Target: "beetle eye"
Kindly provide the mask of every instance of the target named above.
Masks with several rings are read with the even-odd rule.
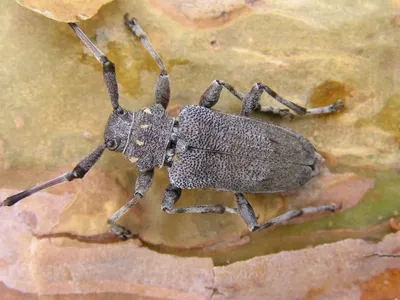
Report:
[[[121,116],[125,114],[125,110],[121,107],[118,107],[117,109],[117,113],[120,117]]]
[[[106,145],[109,150],[113,151],[117,149],[119,145],[120,141],[118,138],[116,139],[111,139],[106,142]]]

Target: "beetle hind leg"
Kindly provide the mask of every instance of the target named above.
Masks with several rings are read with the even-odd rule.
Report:
[[[309,214],[321,212],[328,212],[326,211],[334,212],[340,209],[342,207],[338,205],[327,205],[316,207],[311,207],[295,210],[291,210],[260,225],[259,225],[254,213],[253,209],[242,193],[235,193],[235,197],[237,202],[239,214],[246,223],[250,231],[260,231],[264,229],[268,228],[276,224],[281,224],[285,223],[290,220],[303,215],[304,214]]]
[[[259,231],[268,228],[276,224],[284,223],[288,221],[297,217],[299,217],[305,214],[310,214],[322,212],[334,212],[340,209],[342,207],[339,205],[332,204],[334,205],[327,205],[316,207],[309,207],[297,210],[292,210],[287,212],[260,225],[260,227],[256,230]]]

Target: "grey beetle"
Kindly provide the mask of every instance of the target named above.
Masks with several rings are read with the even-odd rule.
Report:
[[[288,191],[302,186],[318,173],[323,159],[308,140],[292,130],[269,123],[249,118],[253,111],[271,112],[283,116],[293,116],[287,109],[279,109],[259,104],[261,93],[265,92],[299,115],[331,113],[344,106],[342,102],[321,108],[307,109],[282,98],[267,86],[260,83],[255,84],[248,94],[244,95],[225,82],[214,80],[201,97],[198,105],[187,106],[182,109],[177,119],[169,117],[166,112],[170,96],[169,78],[164,64],[137,22],[125,14],[125,24],[141,41],[161,70],[156,86],[155,95],[155,104],[133,113],[119,106],[118,88],[114,65],[88,38],[75,23],[69,24],[79,38],[103,66],[104,78],[113,108],[104,132],[104,143],[77,164],[73,170],[47,182],[6,198],[0,206],[11,206],[29,195],[58,184],[82,178],[100,158],[106,149],[122,153],[130,162],[135,163],[140,173],[136,181],[134,197],[107,220],[110,229],[122,239],[133,238],[137,236],[115,222],[140,200],[152,184],[155,167],[168,167],[170,183],[166,189],[162,202],[162,210],[170,214],[191,213],[240,214],[250,231],[261,230],[278,223],[282,223],[305,213],[313,213],[321,211],[334,211],[340,208],[337,204],[293,210],[259,225],[252,208],[242,193],[274,193]],[[236,199],[237,208],[231,208],[218,205],[201,205],[188,207],[174,208],[175,203],[179,200],[182,189],[210,189],[233,192]],[[241,115],[231,115],[211,110],[218,100],[223,87],[243,102]]]

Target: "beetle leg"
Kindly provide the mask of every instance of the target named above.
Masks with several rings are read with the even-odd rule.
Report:
[[[340,209],[342,207],[339,205],[323,205],[325,206],[315,207],[310,207],[296,210],[292,210],[287,212],[260,225],[256,230],[256,231],[260,231],[264,229],[268,228],[276,224],[284,223],[292,219],[300,216],[304,214],[311,214],[321,212],[325,212],[327,211],[334,212]]]
[[[258,84],[255,84],[250,91],[245,97],[245,98],[242,102],[242,108],[241,115],[248,116],[250,116],[253,111],[259,106],[259,103],[263,90]]]
[[[119,97],[117,79],[116,81],[115,67],[113,63],[107,59],[107,57],[98,49],[75,23],[69,23],[70,27],[72,28],[79,38],[86,46],[95,57],[103,66],[103,74],[104,78],[108,91],[111,101],[112,107],[113,105],[114,110],[119,108]]]
[[[211,84],[204,92],[200,98],[200,100],[199,105],[208,108],[210,108],[215,105],[218,101],[223,87],[222,86],[218,80],[214,80]]]
[[[260,231],[276,224],[284,223],[292,219],[300,216],[304,214],[309,214],[313,213],[329,211],[334,212],[342,207],[338,205],[326,205],[318,207],[310,207],[296,210],[292,210],[287,212],[260,225],[259,225],[254,213],[253,209],[242,193],[235,193],[235,197],[237,202],[239,214],[246,223],[250,231]]]
[[[225,213],[237,214],[237,209],[226,207],[219,205],[203,205],[184,207],[176,208],[172,208],[179,199],[181,194],[181,189],[176,187],[171,184],[170,183],[165,191],[161,207],[163,211],[170,214],[193,213],[201,213],[199,214],[210,213],[221,214]]]
[[[237,98],[243,102],[246,96],[240,92],[235,89],[229,84],[223,81],[219,80],[214,80],[211,84],[202,95],[200,99],[199,105],[205,107],[210,108],[215,105],[218,101],[223,87],[224,87],[232,94]],[[288,109],[284,109],[274,108],[270,106],[261,106],[257,104],[261,95],[259,95],[258,99],[254,102],[257,103],[256,109],[263,112],[267,112],[275,114],[282,116],[288,116],[293,119],[293,116]]]
[[[164,65],[161,59],[158,54],[154,49],[152,45],[148,39],[146,34],[142,29],[135,18],[129,19],[129,14],[127,13],[124,15],[125,23],[137,37],[139,37],[143,45],[153,58],[156,62],[160,69],[166,73],[166,70]]]
[[[146,33],[142,29],[135,18],[129,19],[129,14],[127,13],[124,15],[125,23],[138,38],[140,38],[142,44],[149,53],[153,58],[161,70],[161,74],[159,75],[158,80],[156,85],[155,96],[155,102],[160,104],[166,109],[168,105],[170,97],[170,88],[168,74],[164,64],[157,52],[154,49],[152,45],[148,39]]]
[[[249,231],[254,231],[259,229],[259,227],[258,222],[253,209],[249,202],[247,200],[242,193],[235,193],[236,203],[237,201],[238,210],[239,214],[245,222],[247,224]]]
[[[218,80],[214,80],[211,84],[202,95],[200,99],[199,105],[208,108],[210,108],[215,105],[218,101],[219,100],[222,89],[224,87],[236,97],[240,100],[243,101],[244,97],[245,96],[241,93],[237,91],[230,85],[222,81]]]
[[[262,92],[264,91],[276,100],[282,104],[286,106],[295,112],[299,115],[312,114],[323,114],[336,112],[345,106],[341,100],[337,103],[324,107],[317,108],[307,109],[283,98],[270,88],[268,86],[261,83],[256,83],[251,90],[246,96],[243,102],[242,110],[241,115],[249,116],[254,110],[265,111],[269,111],[271,107],[262,106],[261,107],[259,103]]]
[[[111,230],[113,232],[117,235],[123,240],[130,238],[136,238],[137,234],[132,233],[127,229],[115,223],[120,218],[134,206],[139,200],[143,198],[144,195],[148,190],[152,184],[154,176],[154,168],[144,172],[140,174],[136,180],[134,197],[126,204],[122,207],[116,212],[108,219],[107,223]]]
[[[287,116],[288,117],[291,119],[295,118],[293,117],[295,116],[291,113],[290,113],[289,109],[281,109],[276,107],[268,106],[261,106],[259,105],[256,109],[256,111],[266,112],[268,113],[272,113],[280,116],[283,117]]]
[[[138,235],[135,233],[131,233],[129,230],[122,226],[117,224],[115,221],[121,217],[135,205],[143,197],[141,194],[137,194],[135,193],[134,197],[126,204],[122,207],[110,217],[107,221],[107,223],[111,231],[123,240],[125,240],[129,238],[137,238]]]
[[[155,102],[162,105],[165,109],[167,108],[170,98],[170,90],[169,77],[167,73],[163,71],[162,72],[159,76],[156,84],[155,93]]]
[[[298,114],[302,115],[306,113],[306,109],[294,103],[284,99],[268,87],[260,83],[256,83],[245,97],[243,101],[241,115],[247,116],[251,115],[253,111],[257,110],[266,112],[271,111],[271,106],[261,106],[259,103],[262,94],[264,90],[275,99],[284,105],[288,107],[294,111]],[[285,113],[289,115],[292,119],[293,116],[286,109]],[[280,109],[277,110],[280,111]]]

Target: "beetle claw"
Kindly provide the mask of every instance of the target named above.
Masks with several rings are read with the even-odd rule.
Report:
[[[344,102],[340,99],[337,103],[333,104],[332,111],[335,112],[339,111],[342,108],[344,108]]]
[[[124,15],[125,24],[129,26],[130,25],[134,25],[133,22],[134,24],[133,20],[134,22],[134,18],[130,19],[129,15],[130,14],[126,13]]]
[[[336,204],[337,203],[332,203],[330,206],[329,210],[332,212],[335,212],[342,209],[342,203]]]
[[[127,229],[117,224],[114,224],[110,226],[112,232],[117,235],[120,239],[124,241],[128,239],[134,239],[138,237],[138,234],[134,233],[132,233]]]
[[[288,109],[286,113],[286,110],[285,113],[281,116],[288,117],[290,121],[294,119],[295,115],[290,112],[289,111]]]
[[[125,21],[126,25],[130,26],[134,26],[137,25],[137,19],[133,17],[134,18],[130,18],[128,13],[127,12],[124,16]]]
[[[290,119],[288,120],[293,120],[294,118],[294,114],[293,114],[288,110],[290,109],[280,109],[279,112],[279,116],[282,117],[287,117]]]

